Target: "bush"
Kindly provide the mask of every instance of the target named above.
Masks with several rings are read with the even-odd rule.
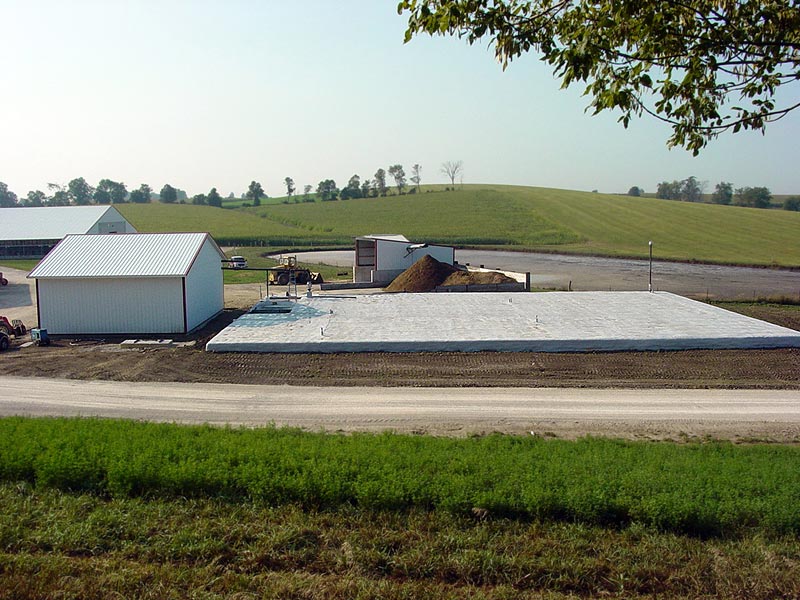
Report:
[[[783,207],[784,210],[793,211],[800,211],[800,197],[796,196],[792,196],[784,200]]]

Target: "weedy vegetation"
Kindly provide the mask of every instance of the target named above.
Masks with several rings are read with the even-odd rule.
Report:
[[[116,498],[216,498],[275,506],[294,504],[317,510],[353,506],[374,510],[438,510],[457,515],[481,514],[527,520],[532,519],[618,527],[638,523],[658,530],[702,536],[725,536],[753,530],[771,534],[797,534],[800,530],[800,474],[797,469],[800,448],[770,445],[738,446],[728,443],[689,444],[647,443],[588,438],[575,442],[494,435],[464,439],[382,434],[333,435],[272,428],[250,430],[104,420],[7,418],[0,420],[0,481],[30,483],[38,488],[90,493]]]
[[[587,438],[577,442],[496,436],[455,439],[392,435],[331,435],[272,428],[250,430],[151,424],[105,420],[0,418],[0,599],[128,597],[277,598],[498,599],[599,597],[628,598],[775,598],[800,596],[798,447],[764,445],[636,443]]]

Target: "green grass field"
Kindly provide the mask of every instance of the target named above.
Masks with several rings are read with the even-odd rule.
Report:
[[[679,202],[531,187],[468,185],[454,192],[424,190],[420,194],[371,199],[311,203],[269,204],[257,208],[221,209],[183,205],[121,205],[120,210],[141,231],[209,231],[225,245],[260,243],[273,247],[351,247],[354,236],[370,233],[402,233],[412,239],[445,244],[615,256],[646,257],[649,240],[653,240],[657,259],[733,264],[800,266],[800,213]]]
[[[636,523],[659,530],[696,535],[727,536],[753,530],[775,535],[800,533],[800,478],[797,471],[800,448],[784,446],[736,446],[726,443],[693,444],[643,443],[590,439],[574,442],[503,436],[457,439],[392,435],[331,435],[306,433],[290,429],[227,429],[105,420],[0,418],[0,482],[26,481],[39,487],[123,497],[210,497],[272,506],[295,503],[308,508],[328,510],[353,505],[370,510],[437,510],[466,516],[478,509],[497,517],[576,522],[600,526],[625,526]]]

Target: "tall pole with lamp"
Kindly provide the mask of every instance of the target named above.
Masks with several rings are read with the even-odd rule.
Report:
[[[652,266],[653,246],[653,242],[649,240],[649,276],[648,291],[652,293],[653,289],[652,288]]]

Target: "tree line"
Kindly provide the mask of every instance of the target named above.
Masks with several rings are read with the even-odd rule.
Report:
[[[732,183],[723,181],[716,184],[714,191],[710,195],[710,201],[715,204],[740,206],[756,208],[771,208],[773,197],[769,189],[763,186],[734,188]],[[705,202],[707,182],[698,180],[694,175],[679,181],[662,181],[657,185],[656,198],[692,202]],[[783,210],[800,211],[800,197],[793,196],[783,200]],[[628,192],[629,196],[643,196],[645,191],[637,186],[632,186]]]
[[[48,183],[48,193],[38,190],[29,191],[25,197],[20,198],[4,183],[0,181],[0,208],[17,207],[71,206],[123,204],[124,203],[148,203],[155,199],[165,203],[187,202],[188,197],[185,191],[167,184],[162,187],[160,192],[156,194],[148,184],[142,184],[138,187],[129,191],[124,183],[108,179],[101,179],[96,186],[91,186],[82,176],[72,180],[66,185]],[[221,207],[221,198],[216,189],[212,188],[208,194],[195,195],[192,199],[193,204],[206,204]]]

